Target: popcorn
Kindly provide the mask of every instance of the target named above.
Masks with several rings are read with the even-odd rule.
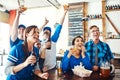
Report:
[[[92,71],[90,70],[85,69],[84,66],[82,66],[81,62],[79,66],[78,65],[74,67],[75,68],[71,70],[73,71],[75,75],[77,75],[81,77],[89,77],[91,75]]]

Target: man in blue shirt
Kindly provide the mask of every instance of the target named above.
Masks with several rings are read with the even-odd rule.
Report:
[[[94,25],[90,27],[89,30],[89,34],[90,40],[89,41],[85,43],[86,51],[88,52],[86,52],[88,55],[90,59],[90,61],[93,67],[93,71],[99,71],[100,65],[101,67],[101,62],[105,61],[106,63],[106,61],[110,62],[110,63],[113,67],[113,58],[114,60],[113,53],[112,54],[111,50],[108,44],[104,42],[102,42],[99,38],[100,34],[99,29],[96,25]]]
[[[22,10],[22,8],[20,8],[16,11],[16,16],[12,27],[10,32],[10,46],[12,48],[13,46],[23,42],[24,39],[23,39],[25,37],[23,35],[24,34],[24,31],[26,27],[22,24],[19,25],[19,18],[20,18],[20,14]],[[19,25],[19,26],[18,25]]]

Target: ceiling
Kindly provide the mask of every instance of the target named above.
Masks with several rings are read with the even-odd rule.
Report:
[[[71,3],[81,2],[85,2],[98,1],[102,1],[100,0],[20,0],[21,2],[24,1],[24,6],[26,6],[28,8],[35,8],[46,7],[53,6],[57,8],[59,8],[59,6],[64,4]],[[3,11],[5,8],[6,10],[17,9],[19,7],[18,0],[0,0],[0,5],[1,3],[0,8],[2,7]]]

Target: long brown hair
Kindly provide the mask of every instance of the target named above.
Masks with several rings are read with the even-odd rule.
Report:
[[[29,56],[28,52],[29,53],[28,47],[27,38],[26,34],[29,33],[33,28],[35,33],[35,29],[38,27],[35,25],[30,25],[32,26],[28,26],[25,30],[24,37],[23,49],[25,54],[25,59]]]

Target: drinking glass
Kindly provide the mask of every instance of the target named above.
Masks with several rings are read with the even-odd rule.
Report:
[[[102,62],[101,64],[100,71],[102,77],[109,77],[110,73],[110,64],[107,60],[106,62]]]
[[[57,61],[57,72],[58,76],[61,76],[62,74],[62,70],[60,65],[61,63],[61,61]]]

